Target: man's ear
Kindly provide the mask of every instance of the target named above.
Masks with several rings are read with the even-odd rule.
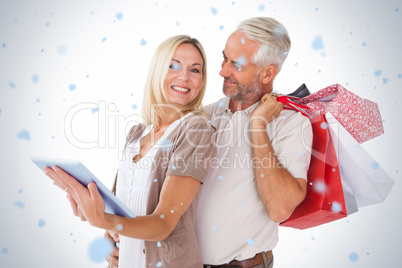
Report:
[[[270,83],[274,79],[277,74],[277,70],[276,66],[272,65],[271,65],[267,67],[266,67],[261,71],[260,75],[260,79],[261,83],[266,84]]]

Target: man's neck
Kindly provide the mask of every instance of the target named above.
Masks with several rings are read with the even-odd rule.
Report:
[[[234,98],[230,98],[229,107],[230,111],[233,113],[244,110],[256,103],[261,99],[264,94],[269,93],[273,91],[273,87],[272,82],[267,85],[264,86],[260,92],[254,92],[258,94],[250,94],[247,96],[247,100],[236,99]]]
[[[254,100],[246,101],[242,100],[230,99],[229,106],[230,111],[233,113],[234,113],[237,111],[241,111],[246,109],[251,106],[257,102],[258,102],[258,100]]]

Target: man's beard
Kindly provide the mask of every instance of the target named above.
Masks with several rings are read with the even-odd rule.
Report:
[[[224,79],[229,82],[233,82],[237,83],[237,85],[236,89],[229,91],[227,86],[223,85],[223,92],[225,96],[235,100],[251,101],[249,100],[256,98],[257,96],[261,97],[262,91],[262,86],[259,82],[258,79],[258,75],[248,84],[239,84],[239,82],[235,80],[230,80],[230,78],[226,77]]]

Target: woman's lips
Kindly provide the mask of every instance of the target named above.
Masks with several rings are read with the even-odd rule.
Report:
[[[179,86],[171,86],[172,89],[176,91],[186,93],[190,91],[190,89],[188,88],[183,87]]]

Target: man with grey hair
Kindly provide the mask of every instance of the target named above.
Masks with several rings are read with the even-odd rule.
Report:
[[[215,103],[205,107],[205,111],[211,118],[211,124],[216,127],[214,141],[217,148],[217,156],[212,162],[210,171],[201,191],[196,212],[196,233],[205,268],[220,267],[273,267],[273,259],[272,250],[276,245],[278,238],[278,224],[288,218],[305,197],[307,187],[306,182],[311,153],[312,133],[309,119],[294,111],[282,109],[283,105],[277,101],[273,89],[273,82],[289,52],[290,46],[290,39],[284,26],[272,18],[261,17],[244,20],[235,32],[230,35],[223,51],[223,60],[220,75],[224,78],[223,91],[226,97]],[[116,248],[108,259],[110,267],[117,267],[118,252]],[[178,236],[177,241],[182,247],[186,247],[186,242]]]
[[[282,109],[283,105],[277,101],[273,89],[273,82],[289,52],[291,41],[284,26],[272,18],[260,17],[242,21],[237,30],[230,35],[223,51],[223,60],[220,75],[224,78],[223,91],[226,97],[215,103],[205,107],[206,113],[211,116],[211,124],[216,127],[215,140],[218,151],[215,161],[202,188],[196,212],[196,232],[202,256],[204,267],[273,267],[273,259],[272,250],[276,245],[278,238],[278,224],[289,217],[293,211],[304,199],[307,187],[306,179],[311,155],[312,132],[309,119],[294,111]]]

